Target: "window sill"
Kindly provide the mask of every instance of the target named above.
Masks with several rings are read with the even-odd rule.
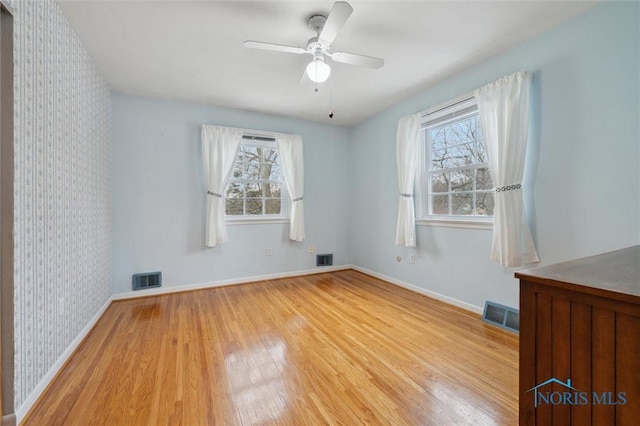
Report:
[[[226,219],[226,225],[244,225],[265,224],[290,223],[290,219],[281,217],[275,218],[259,218],[244,218]]]
[[[461,228],[476,229],[493,230],[493,220],[481,219],[476,219],[460,217],[431,217],[427,218],[416,219],[416,224],[422,226],[431,226],[446,227]]]

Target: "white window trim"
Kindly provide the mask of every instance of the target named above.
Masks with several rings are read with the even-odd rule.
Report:
[[[226,219],[226,223],[231,226],[238,225],[268,224],[277,224],[281,223],[283,224],[290,223],[290,218],[285,217],[269,218],[258,216],[256,218],[248,217],[236,218],[230,219]]]
[[[428,174],[424,163],[428,154],[424,136],[425,132],[423,130],[426,126],[425,116],[431,115],[430,122],[439,117],[432,117],[437,112],[458,103],[464,103],[474,98],[472,93],[468,93],[454,99],[438,105],[422,112],[423,120],[420,131],[421,155],[419,161],[418,173],[416,173],[415,187],[414,189],[416,204],[416,225],[423,226],[449,227],[458,228],[493,230],[494,217],[480,216],[433,215],[428,213],[429,209],[427,203],[429,192],[427,185]]]
[[[284,175],[282,175],[281,204],[281,215],[259,215],[251,216],[247,215],[239,216],[225,214],[225,221],[227,225],[249,225],[290,223],[290,213],[289,208],[290,202],[290,198],[286,189],[286,184]],[[263,141],[246,139],[242,139],[240,146],[245,145],[249,145],[265,147],[277,147],[275,140],[271,141]],[[273,138],[273,134],[261,134],[252,131],[250,136],[260,138]],[[230,178],[229,183],[234,179]],[[248,135],[244,133],[243,137]],[[225,197],[226,195],[226,187],[225,189]]]
[[[416,220],[416,224],[420,226],[448,227],[457,228],[482,229],[489,230],[493,230],[493,220],[479,219],[477,220],[462,216],[455,216],[447,217],[440,216],[436,217],[422,218]]]

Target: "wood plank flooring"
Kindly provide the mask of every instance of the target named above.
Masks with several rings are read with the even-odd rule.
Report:
[[[147,425],[268,424],[293,425],[340,424],[409,424],[434,425],[484,424],[517,425],[518,370],[518,336],[483,323],[478,316],[351,270],[323,274],[114,302],[28,415],[23,425]]]

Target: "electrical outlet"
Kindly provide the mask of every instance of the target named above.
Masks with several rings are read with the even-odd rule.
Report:
[[[266,254],[267,256],[271,256],[272,254],[272,250],[269,246],[267,249],[266,247]]]
[[[309,246],[308,247],[308,253],[313,254],[315,252],[314,248],[315,247],[311,245]]]
[[[416,260],[415,254],[410,254],[409,261],[409,263],[414,264],[415,264],[415,258]]]

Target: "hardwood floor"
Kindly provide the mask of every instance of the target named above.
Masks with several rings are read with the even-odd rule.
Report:
[[[483,323],[478,316],[351,270],[338,272],[114,302],[25,419],[23,425],[76,424],[142,425],[269,424],[293,425],[322,424],[423,424],[428,425],[481,424],[516,425],[517,421],[518,369],[518,336]]]

